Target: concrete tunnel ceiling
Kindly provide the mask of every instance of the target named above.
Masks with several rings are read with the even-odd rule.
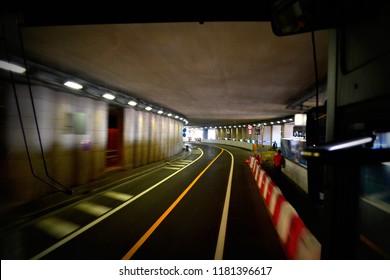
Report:
[[[213,21],[201,24],[197,22],[184,22],[64,25],[22,27],[22,36],[27,58],[33,61],[89,81],[93,81],[131,96],[149,101],[153,104],[172,110],[185,116],[191,126],[235,124],[286,117],[302,111],[303,107],[287,108],[293,103],[299,104],[315,91],[315,79],[311,33],[292,36],[278,37],[272,33],[270,21]],[[328,37],[327,31],[315,32],[319,79],[322,84],[326,85]],[[320,104],[324,101],[326,88],[322,88]],[[316,105],[305,103],[310,107]]]

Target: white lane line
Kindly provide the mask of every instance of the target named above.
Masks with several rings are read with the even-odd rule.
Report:
[[[171,164],[167,166],[170,167],[175,167],[182,168],[186,166],[188,164]]]
[[[100,216],[111,210],[112,208],[98,204],[90,202],[83,202],[79,204],[77,204],[74,208],[76,209],[84,212],[94,216]]]
[[[183,167],[164,167],[161,169],[175,170],[179,170]]]
[[[187,164],[192,162],[192,160],[178,160],[174,162],[177,163],[182,163]]]
[[[125,193],[113,191],[109,191],[107,192],[106,192],[102,195],[104,196],[118,200],[122,201],[126,201],[132,198],[134,196],[126,193]]]
[[[51,252],[63,245],[77,236],[81,234],[102,221],[141,197],[169,179],[185,169],[194,163],[198,160],[204,155],[203,151],[199,148],[201,155],[190,164],[179,170],[157,183],[147,189],[139,194],[128,200],[122,204],[103,215],[99,217],[95,220],[85,226],[80,228],[59,241],[31,258],[33,260],[40,259]],[[123,185],[126,183],[122,183],[119,185]],[[118,185],[116,188],[120,186]]]
[[[73,232],[79,228],[80,228],[80,225],[67,221],[57,217],[49,217],[41,220],[36,223],[35,226],[36,227],[41,230],[54,237],[59,239]]]
[[[228,213],[230,201],[231,191],[233,173],[234,165],[234,157],[232,153],[227,150],[223,148],[221,148],[230,154],[232,159],[231,164],[228,182],[225,198],[224,206],[221,221],[216,249],[214,259],[217,260],[222,260],[223,258],[224,247],[226,234],[227,223],[228,217]]]

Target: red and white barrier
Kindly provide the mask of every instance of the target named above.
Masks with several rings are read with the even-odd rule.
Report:
[[[260,175],[260,171],[261,169],[260,164],[256,163],[256,166],[254,174],[254,178],[257,183],[258,176]]]
[[[262,194],[265,201],[268,193],[268,191],[269,187],[272,181],[268,174],[267,174],[265,178],[264,187],[263,185]]]
[[[256,160],[255,157],[250,157],[249,164],[250,168],[252,169],[254,164]]]
[[[285,198],[284,195],[281,195],[277,197],[277,199],[274,214],[272,217],[272,220],[276,228],[277,223],[278,224],[280,216],[281,208],[284,203],[288,203]]]
[[[256,158],[252,156],[247,162],[251,170],[262,197],[269,210],[272,220],[288,258],[290,259],[307,260],[317,260],[321,258],[321,245],[314,236],[307,228],[292,205],[287,201],[282,192],[276,185],[265,171],[261,167],[261,165]]]
[[[271,215],[271,217],[273,217],[275,212],[276,204],[279,196],[283,196],[283,195],[281,191],[277,186],[275,186],[272,193],[268,207]]]
[[[276,228],[280,238],[284,246],[287,242],[287,238],[288,239],[291,221],[294,217],[294,216],[298,216],[297,212],[296,211],[292,206],[291,204],[286,201],[281,205],[280,212],[280,216],[276,225]]]
[[[269,210],[269,206],[272,195],[275,187],[276,187],[275,183],[271,180],[269,180],[268,187],[265,192],[265,197],[264,197],[266,204]]]
[[[262,181],[264,177],[265,175],[266,177],[266,173],[261,167],[260,172],[260,173],[256,182],[259,189],[260,190],[261,190],[262,182]]]
[[[321,245],[311,232],[305,227],[297,239],[296,251],[294,257],[294,259],[303,260],[317,260],[321,259]]]
[[[265,195],[267,191],[269,182],[271,181],[271,179],[267,173],[265,171],[262,178],[261,186],[260,187],[260,191],[263,197],[264,199],[265,197]]]

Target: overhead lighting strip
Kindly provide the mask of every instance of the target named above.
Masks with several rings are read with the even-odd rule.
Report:
[[[0,67],[1,69],[9,71],[20,74],[23,74],[26,70],[25,68],[15,64],[7,62],[7,61],[0,60]]]
[[[175,113],[186,125],[188,122],[184,116],[163,108],[154,105],[147,101],[139,99],[115,90],[109,89],[96,83],[86,81],[76,78],[73,80],[66,80],[67,74],[57,70],[52,69],[46,66],[29,61],[27,61],[29,68],[29,75],[31,80],[39,84],[48,86],[57,90],[62,90],[64,85],[74,90],[82,90],[80,92],[87,95],[87,97],[97,100],[103,98],[115,103],[123,107],[130,106],[137,110],[148,110],[149,112],[164,116],[170,117]],[[12,64],[2,60],[0,60],[0,67],[2,69],[19,73],[24,73],[26,69],[15,64]],[[74,91],[69,91],[73,94],[78,94]]]

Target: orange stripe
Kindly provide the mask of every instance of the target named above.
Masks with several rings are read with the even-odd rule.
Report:
[[[157,228],[170,213],[177,205],[188,192],[206,171],[216,160],[223,152],[224,150],[223,148],[219,155],[212,160],[206,167],[194,180],[184,191],[170,206],[160,217],[148,230],[137,242],[122,258],[122,260],[127,260],[132,258],[132,257],[136,252],[144,243]]]

